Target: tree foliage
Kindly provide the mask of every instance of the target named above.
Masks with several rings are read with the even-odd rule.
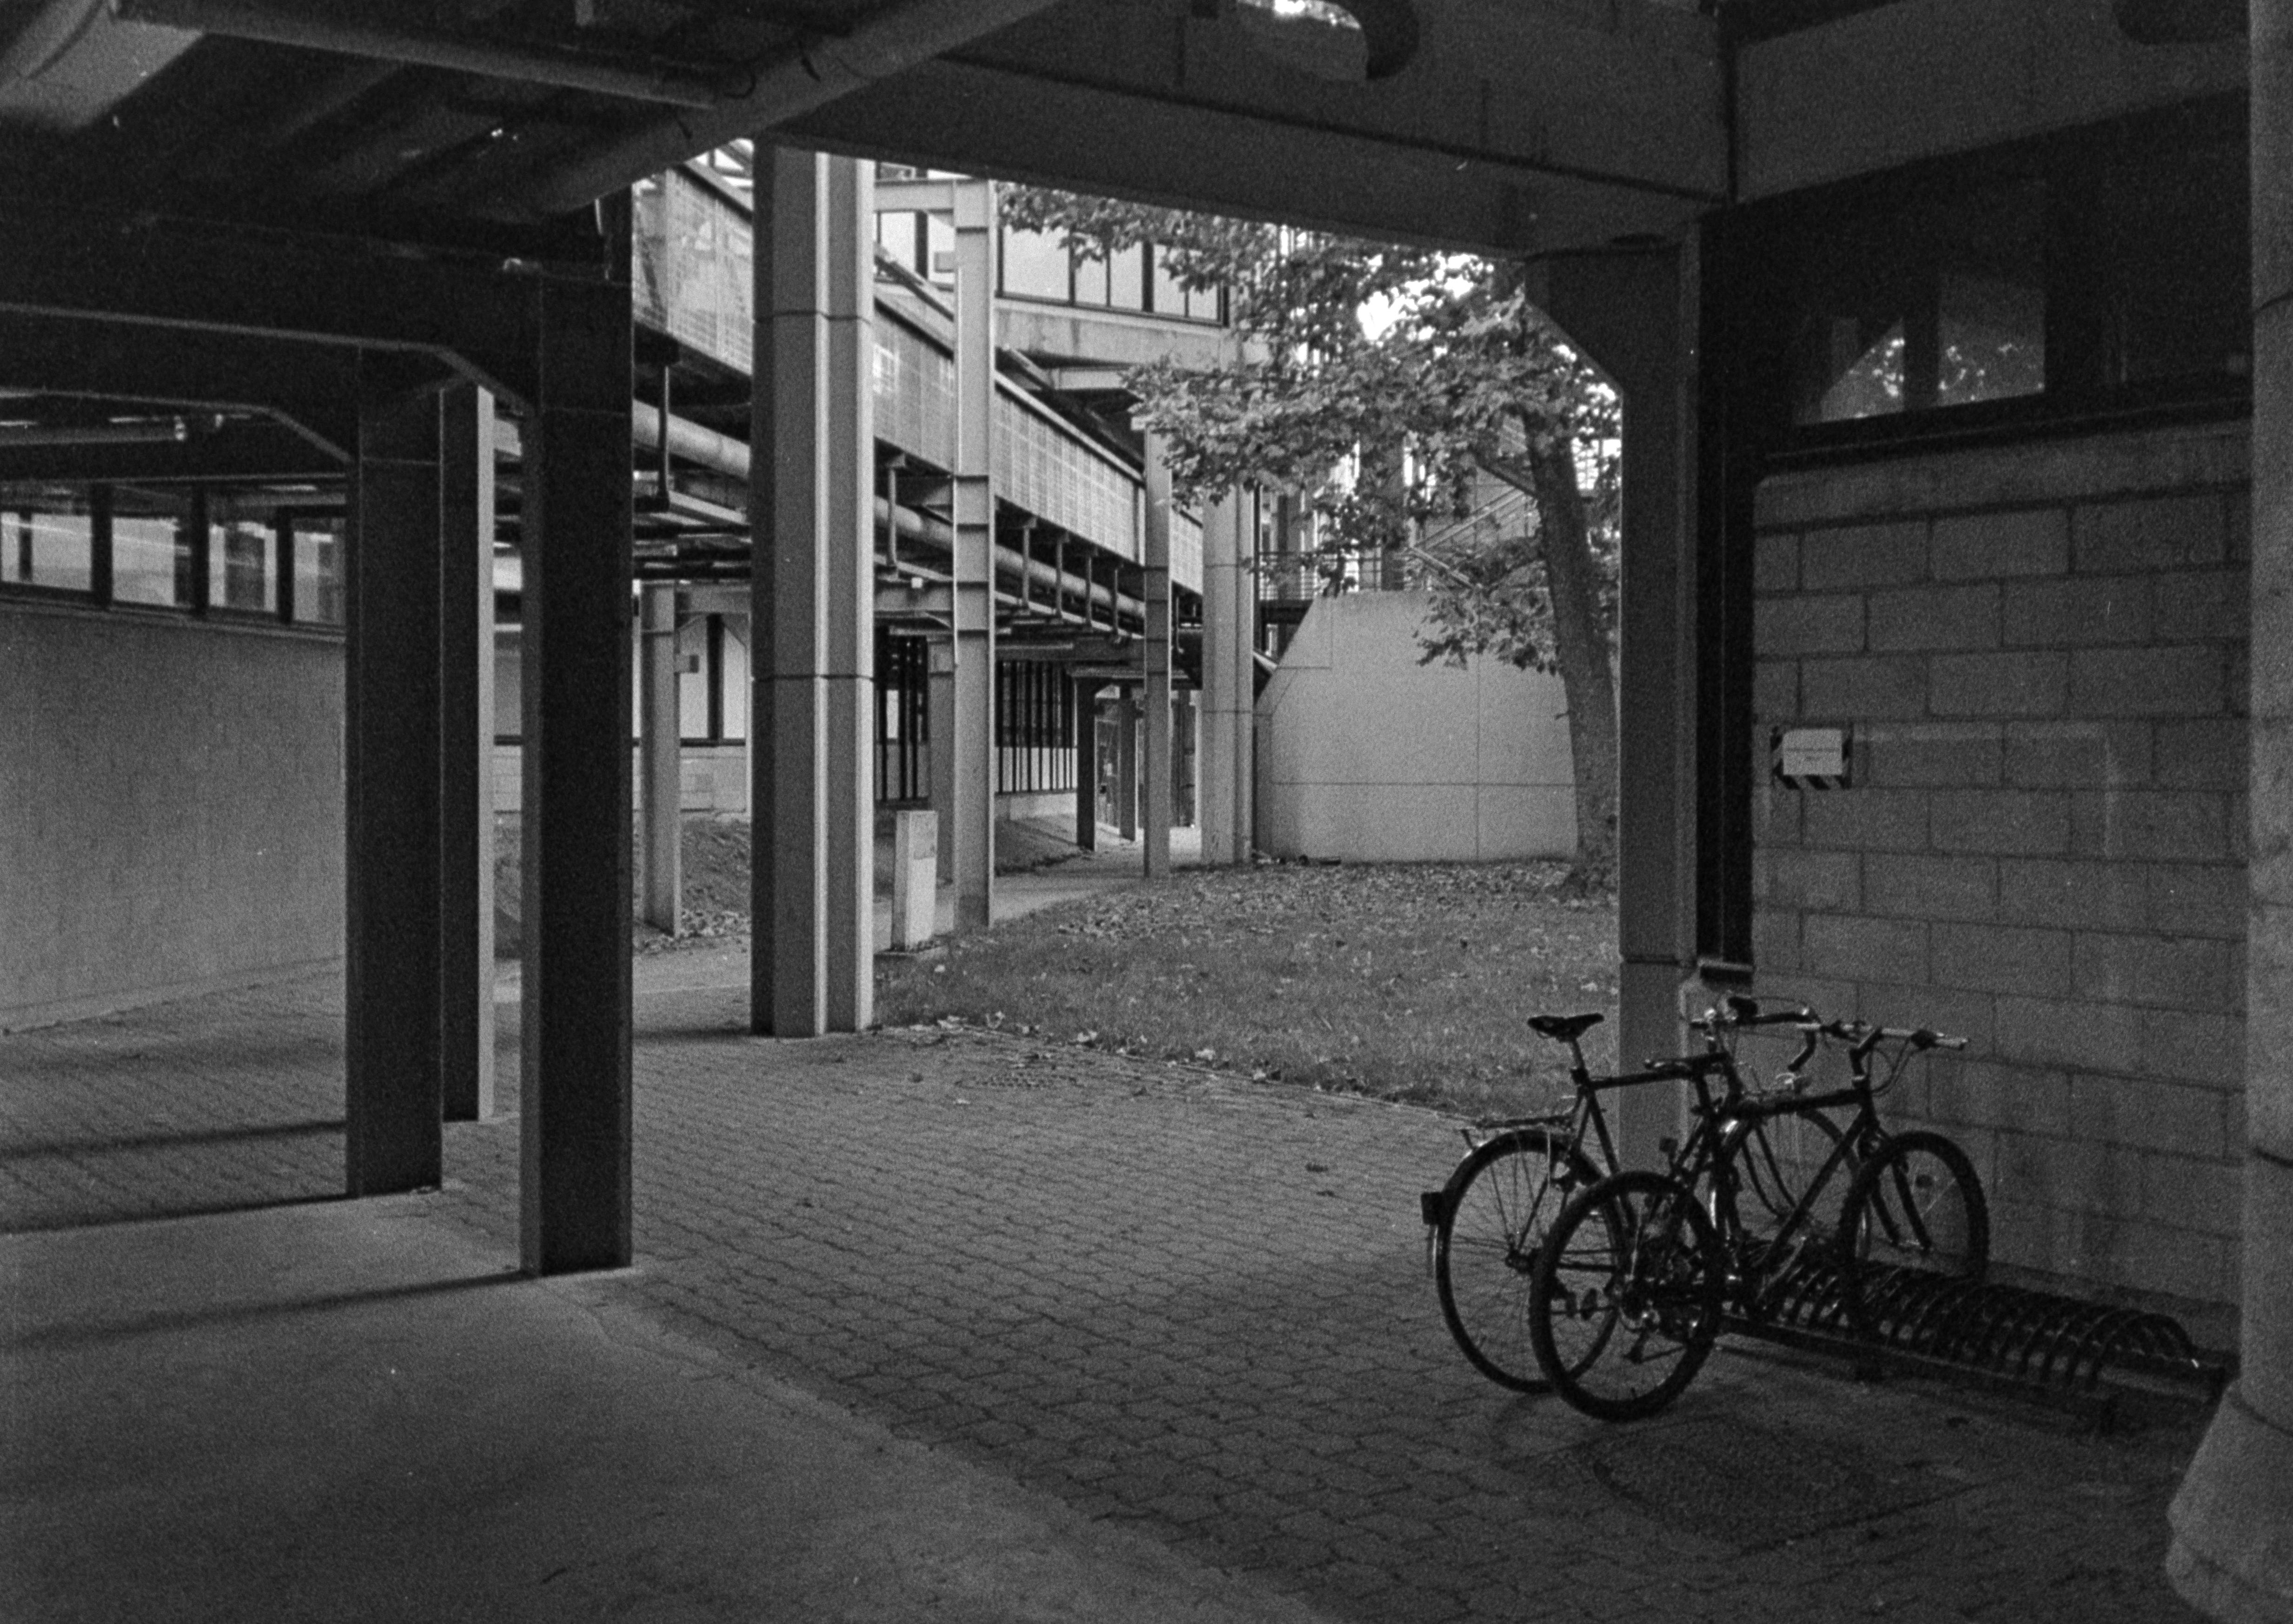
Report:
[[[1320,516],[1324,546],[1356,555],[1414,551],[1432,603],[1420,641],[1426,660],[1485,654],[1527,669],[1560,665],[1568,690],[1579,769],[1580,862],[1605,867],[1613,840],[1614,694],[1608,673],[1616,562],[1613,458],[1619,418],[1613,392],[1530,302],[1518,265],[1027,188],[1015,188],[1002,200],[1005,225],[1051,234],[1086,259],[1152,243],[1159,269],[1191,291],[1224,288],[1236,343],[1232,355],[1214,366],[1160,360],[1127,375],[1145,423],[1165,437],[1174,488],[1183,499],[1202,503],[1242,483],[1300,494]],[[1513,524],[1465,522],[1487,509],[1492,479],[1521,494]]]

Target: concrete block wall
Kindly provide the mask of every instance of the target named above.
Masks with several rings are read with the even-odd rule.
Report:
[[[1422,662],[1416,633],[1428,611],[1422,592],[1372,592],[1316,599],[1257,702],[1258,840],[1270,855],[1366,861],[1462,861],[1571,857],[1575,848],[1575,800],[1565,705],[1559,677],[1478,659],[1466,669]]]
[[[344,942],[343,647],[336,637],[169,616],[7,602],[0,607],[0,1027],[20,1027],[266,978],[341,958]]]
[[[1963,1060],[1931,1061],[1892,1104],[1900,1116],[1943,1129],[1972,1152],[1992,1202],[1996,1255],[2013,1269],[2176,1303],[2218,1343],[2236,1303],[2242,1139],[2249,435],[2240,424],[1972,451],[1771,477],[1759,492],[1756,574],[1754,949],[1760,992],[1889,1023],[1929,1024],[1971,1039]],[[1794,791],[1769,777],[1770,729],[1790,724],[1853,727],[1852,788]]]

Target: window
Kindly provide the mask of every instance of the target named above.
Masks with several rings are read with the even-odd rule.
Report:
[[[1769,425],[1778,450],[1864,443],[1965,425],[2026,423],[2183,402],[2248,399],[2251,369],[2246,136],[2242,101],[2211,102],[1835,187],[1739,211],[1742,251],[1719,296],[1742,311],[1758,349],[1746,358],[1744,405]]]
[[[344,622],[342,521],[337,516],[298,515],[292,519],[295,568],[294,600],[296,621],[337,626]]]
[[[190,602],[188,578],[179,561],[188,559],[188,540],[182,533],[182,520],[174,514],[125,511],[124,507],[113,522],[113,579],[115,601],[123,604],[166,607],[186,606]]]
[[[2046,385],[2046,191],[2042,182],[2023,181],[1919,201],[1906,208],[1891,199],[1807,241],[1801,253],[1792,341],[1792,421],[1798,425],[1833,423],[2039,394]]]
[[[1071,296],[1068,256],[1059,238],[1048,233],[1008,230],[1002,231],[1002,291],[1007,295],[1065,302]]]
[[[90,592],[93,584],[93,519],[84,503],[58,509],[25,508],[0,514],[0,583],[75,592]]]

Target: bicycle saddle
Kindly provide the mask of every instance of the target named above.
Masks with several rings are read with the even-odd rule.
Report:
[[[1567,1042],[1574,1040],[1592,1027],[1600,1023],[1605,1017],[1600,1012],[1592,1011],[1562,1016],[1542,1015],[1530,1018],[1528,1024],[1534,1031],[1557,1041]]]

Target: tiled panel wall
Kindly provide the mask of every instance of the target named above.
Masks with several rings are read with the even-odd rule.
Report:
[[[1757,548],[1754,932],[1760,991],[1891,1022],[1931,1024],[1972,1039],[1963,1060],[1933,1062],[1893,1103],[1900,1116],[1942,1128],[1973,1152],[1991,1198],[2002,1262],[2094,1285],[2225,1306],[2235,1302],[2242,1131],[2248,436],[2239,425],[1958,453],[1774,477],[1761,490]],[[1851,787],[1794,790],[1769,775],[1770,729],[1785,725],[1853,727]]]

